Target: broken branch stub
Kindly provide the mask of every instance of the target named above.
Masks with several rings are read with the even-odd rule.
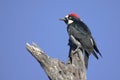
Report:
[[[69,58],[66,64],[65,63],[58,60],[59,59],[52,58],[45,54],[46,53],[42,51],[35,43],[31,45],[27,43],[26,44],[26,48],[40,64],[48,76],[49,79],[52,80],[86,80],[86,72],[84,62],[84,58],[81,50],[79,49],[74,53],[73,54],[71,50],[71,52],[73,55],[71,56],[72,60],[72,64],[69,60]]]

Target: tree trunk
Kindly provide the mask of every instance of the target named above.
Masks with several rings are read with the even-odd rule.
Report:
[[[26,43],[26,47],[29,52],[33,55],[40,64],[48,76],[49,79],[52,80],[86,80],[86,71],[84,61],[84,57],[81,50],[79,48],[75,51],[71,50],[70,54],[73,54],[71,55],[72,63],[69,58],[68,61],[66,63],[62,62],[55,58],[51,58],[50,56],[46,55],[45,51],[44,53],[34,42],[31,46],[29,43]]]

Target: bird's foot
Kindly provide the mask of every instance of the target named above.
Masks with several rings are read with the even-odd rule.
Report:
[[[72,50],[73,55],[78,52],[79,46],[73,51]]]

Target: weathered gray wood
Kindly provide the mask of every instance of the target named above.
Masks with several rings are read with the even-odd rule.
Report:
[[[72,64],[69,59],[68,59],[67,63],[64,63],[58,60],[59,59],[52,58],[45,54],[45,52],[44,52],[35,44],[29,45],[31,44],[26,43],[26,47],[29,52],[33,55],[40,64],[48,76],[50,80],[86,80],[86,71],[84,63],[84,57],[81,50],[79,49],[78,49],[75,51],[71,51],[72,57],[71,55],[72,60]]]

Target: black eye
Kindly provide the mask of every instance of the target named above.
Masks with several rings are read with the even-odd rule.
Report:
[[[72,20],[72,18],[73,17],[69,16],[68,19]]]

